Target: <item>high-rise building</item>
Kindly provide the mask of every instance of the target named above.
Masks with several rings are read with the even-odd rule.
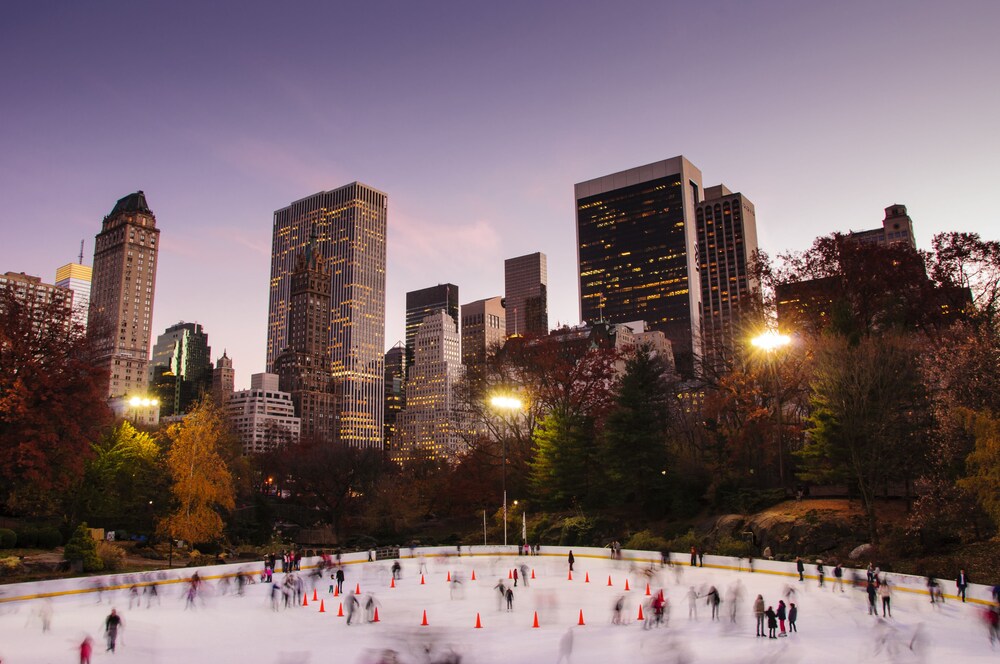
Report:
[[[21,304],[33,320],[33,326],[40,330],[51,329],[52,325],[69,332],[75,315],[74,301],[74,293],[67,288],[41,282],[41,278],[23,273],[7,272],[0,276],[0,291],[7,291],[0,299],[0,312],[6,306],[4,300],[7,296]]]
[[[414,356],[414,340],[418,329],[422,324],[427,315],[443,310],[458,324],[459,318],[459,289],[456,285],[448,283],[408,292],[406,296],[405,337],[407,360],[407,368],[412,367]]]
[[[757,237],[754,205],[741,193],[732,193],[724,184],[704,189],[705,199],[696,205],[696,214],[702,309],[701,313],[703,350],[702,366],[708,372],[722,371],[738,346],[738,338],[760,308],[755,305],[755,298],[759,298],[759,286],[748,270],[748,263],[757,249]]]
[[[477,371],[485,367],[486,361],[490,354],[502,345],[505,338],[506,322],[504,298],[498,296],[484,299],[462,305],[461,314],[462,363],[469,370]]]
[[[386,450],[390,448],[396,428],[396,419],[398,414],[405,406],[406,351],[404,342],[398,342],[385,353],[384,365],[385,387],[385,410],[384,427],[385,433],[384,442]]]
[[[391,447],[391,458],[399,463],[421,457],[452,458],[462,447],[462,429],[452,390],[462,374],[459,329],[453,318],[442,309],[426,316],[416,334],[414,346],[414,362],[409,371],[406,383],[406,407],[396,417],[396,430]]]
[[[96,236],[88,328],[88,332],[94,339],[99,362],[109,370],[108,397],[143,393],[146,387],[157,259],[160,233],[142,190],[118,200],[111,213],[104,218],[101,232]]]
[[[55,282],[56,286],[69,289],[73,292],[73,323],[79,325],[82,329],[86,329],[89,307],[92,273],[92,268],[82,264],[83,258],[83,247],[81,242],[81,250],[78,263],[72,263],[61,266],[56,270]]]
[[[163,334],[159,335],[153,348],[149,372],[149,392],[160,400],[160,415],[165,418],[185,414],[200,397],[211,388],[212,375],[211,352],[207,335],[199,323],[180,322],[167,328]]]
[[[506,331],[507,337],[516,334],[521,335],[542,336],[548,334],[547,285],[547,256],[540,252],[534,253],[505,260],[505,283]]]
[[[281,391],[290,393],[301,423],[301,435],[311,441],[333,442],[335,434],[335,411],[332,391],[329,355],[329,334],[331,279],[330,269],[317,250],[315,232],[310,241],[300,255],[290,280],[290,300],[288,310],[288,347],[275,359],[274,370],[279,376]]]
[[[615,324],[644,319],[652,330],[662,331],[673,345],[678,371],[690,375],[701,352],[701,289],[697,253],[695,208],[702,198],[701,172],[682,156],[673,158],[575,184],[581,319],[586,322],[608,321]]]
[[[263,453],[299,442],[300,433],[300,420],[295,414],[294,406],[290,394],[280,391],[278,375],[263,373],[251,375],[251,389],[235,391],[226,406],[235,429],[241,440],[244,454]]]
[[[322,192],[300,200],[274,213],[268,328],[267,367],[273,372],[276,358],[289,345],[291,288],[291,277],[298,255],[304,250],[314,227],[317,236],[315,250],[329,267],[331,278],[329,329],[330,368],[335,405],[335,438],[345,444],[363,447],[381,447],[383,443],[385,290],[387,194],[356,182],[334,190]]]
[[[228,357],[226,350],[218,360],[212,374],[212,394],[218,404],[225,404],[231,397],[234,391],[235,375],[232,359]]]

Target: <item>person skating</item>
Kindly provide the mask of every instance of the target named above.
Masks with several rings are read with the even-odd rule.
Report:
[[[689,602],[689,620],[692,619],[697,620],[697,600],[699,596],[692,585],[686,595]]]
[[[843,568],[839,563],[834,567],[835,585],[832,587],[832,591],[835,591],[838,586],[842,593],[844,592],[843,575]]]
[[[79,651],[80,655],[80,664],[91,664],[91,658],[93,647],[91,636],[87,636],[80,645]]]
[[[572,550],[570,550],[568,556],[569,571],[571,572],[574,571],[573,567],[574,569],[575,558],[573,554]]]
[[[526,564],[522,564],[520,567],[521,574],[521,578],[523,586],[527,588],[529,584],[528,580],[530,575],[528,566]]]
[[[805,568],[804,563],[801,557],[796,557],[796,568],[799,575],[799,580],[804,582],[804,570]]]
[[[956,585],[958,590],[958,593],[964,604],[966,601],[966,594],[967,588],[970,582],[965,570],[961,569],[956,581]]]
[[[392,578],[397,581],[400,580],[401,570],[401,566],[398,560],[393,563],[391,568],[392,574]]]
[[[778,638],[775,634],[777,626],[777,621],[776,614],[773,608],[769,606],[765,612],[767,618],[768,632],[768,638],[773,639]]]
[[[345,575],[342,567],[339,567],[336,572],[335,577],[336,581],[336,585],[338,594],[343,594],[343,584],[345,579]]]
[[[883,579],[878,588],[878,595],[882,601],[882,617],[891,617],[891,594],[890,585],[888,579]]]
[[[352,624],[352,620],[355,612],[359,606],[359,601],[353,591],[350,591],[347,596],[344,605],[347,625]]]
[[[512,611],[512,605],[514,596],[512,588],[507,588],[505,596],[507,609],[508,613]]]
[[[105,632],[107,640],[107,647],[106,651],[115,652],[117,638],[119,630],[123,627],[123,622],[121,618],[117,613],[115,609],[112,609],[105,622]]]
[[[711,616],[713,621],[718,619],[719,607],[721,600],[718,590],[713,585],[707,594],[707,604],[711,606]]]
[[[506,598],[506,593],[507,589],[502,579],[498,579],[498,583],[494,587],[498,592],[496,603],[497,611],[500,611],[503,602]]]
[[[756,637],[765,637],[765,604],[762,595],[758,595],[753,605],[753,608],[756,621]]]
[[[797,608],[795,603],[791,603],[789,607],[788,614],[789,628],[789,632],[797,632],[796,622],[797,618]]]
[[[878,617],[877,604],[877,588],[875,582],[873,581],[867,584],[868,603],[868,614],[873,615],[877,618]]]
[[[822,560],[817,560],[816,570],[818,575],[819,587],[822,588],[824,587],[825,572]]]
[[[622,622],[622,612],[624,604],[624,596],[619,596],[616,601],[613,608],[613,613],[611,622],[615,625],[620,625]]]
[[[690,546],[690,566],[697,566],[697,550],[695,546]]]
[[[779,600],[778,607],[776,611],[776,617],[779,622],[780,632],[780,636],[786,636],[785,622],[787,614],[786,611],[786,606],[783,600]]]
[[[513,586],[517,588],[519,577],[519,572],[517,568],[515,567],[512,571],[512,575],[514,583]]]

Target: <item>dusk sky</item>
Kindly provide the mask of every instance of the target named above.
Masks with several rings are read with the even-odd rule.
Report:
[[[756,205],[760,247],[771,254],[807,248],[818,234],[878,227],[888,204],[906,204],[922,249],[938,231],[965,230],[1000,239],[1000,167],[1000,2],[806,2],[410,2],[6,2],[0,20],[0,271],[27,272],[52,283],[57,266],[74,261],[85,238],[85,264],[92,265],[94,237],[118,198],[142,188],[162,230],[152,336],[179,320],[202,322],[217,358],[225,347],[236,364],[238,389],[264,368],[272,213],[297,199],[358,180],[388,193],[387,347],[403,338],[404,292],[449,281],[459,285],[462,303],[503,293],[503,259],[540,250],[549,256],[550,325],[579,322],[573,183],[682,154],[702,170],[706,187],[723,182]]]

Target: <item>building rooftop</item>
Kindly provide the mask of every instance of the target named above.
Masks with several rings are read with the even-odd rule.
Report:
[[[143,191],[139,190],[118,200],[110,215],[113,216],[120,213],[133,212],[152,213],[148,205]]]

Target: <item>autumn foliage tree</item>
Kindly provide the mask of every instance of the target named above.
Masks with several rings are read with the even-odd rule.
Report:
[[[57,514],[63,507],[62,501],[76,484],[91,453],[90,445],[97,441],[111,417],[104,395],[106,374],[95,365],[91,348],[81,327],[72,323],[70,310],[57,301],[51,301],[29,289],[20,290],[12,281],[0,286],[0,457],[0,500],[7,509],[15,513],[35,515]]]
[[[233,447],[233,439],[225,415],[208,399],[203,399],[180,423],[169,426],[165,434],[169,444],[166,461],[171,483],[172,511],[158,523],[158,532],[164,536],[183,539],[195,543],[216,541],[222,536],[224,525],[222,514],[235,508],[234,478],[225,460],[227,447]]]

